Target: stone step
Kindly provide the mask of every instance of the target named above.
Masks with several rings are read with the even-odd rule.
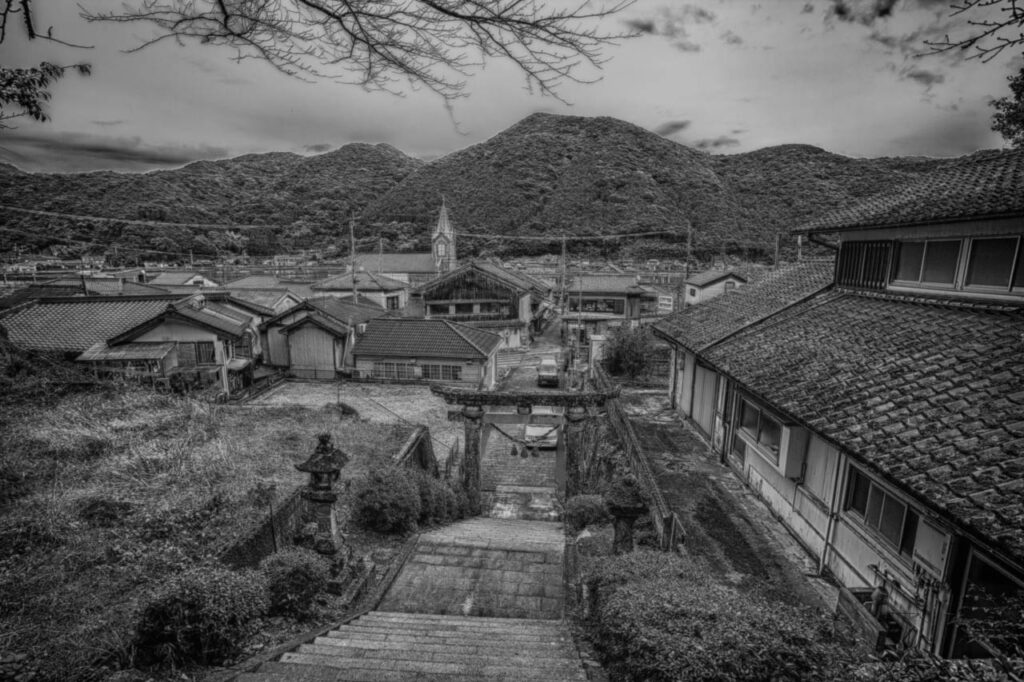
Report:
[[[576,675],[582,672],[579,662],[566,661],[553,665],[529,665],[477,663],[366,659],[314,653],[285,653],[281,659],[281,663],[289,663],[350,669],[357,668],[403,672],[408,674],[449,675],[477,675],[479,679],[489,679],[494,675],[521,675],[518,679],[535,678],[543,674],[550,680],[586,679],[585,674],[581,678]]]
[[[390,636],[378,638],[355,634],[348,634],[343,631],[332,631],[313,642],[321,644],[332,644],[364,649],[391,648],[395,645],[408,648],[416,648],[420,646],[439,646],[447,648],[468,646],[481,650],[489,650],[496,649],[502,652],[518,648],[536,650],[541,653],[562,650],[571,645],[571,641],[563,638],[553,638],[549,640],[534,640],[511,638],[478,638],[469,633],[464,633],[457,637],[438,637],[426,636],[412,637]]]
[[[549,638],[559,636],[561,632],[535,629],[519,629],[513,630],[477,628],[470,626],[426,626],[408,627],[397,624],[393,625],[377,622],[371,622],[363,624],[346,625],[330,631],[340,633],[339,636],[365,637],[371,639],[378,639],[386,637],[433,637],[455,638],[470,635],[474,637],[498,639],[502,638],[529,641],[544,641]]]
[[[474,673],[463,675],[448,673],[435,674],[421,673],[412,675],[407,671],[383,670],[376,666],[374,661],[364,661],[363,666],[355,665],[347,669],[306,663],[294,663],[270,662],[262,664],[258,672],[244,674],[234,679],[240,682],[342,682],[353,681],[376,682],[407,681],[411,679],[441,679],[461,682],[481,679],[480,675]],[[582,670],[575,672],[561,672],[555,677],[543,668],[538,672],[528,668],[520,668],[515,671],[507,674],[492,673],[487,679],[503,682],[514,682],[520,680],[543,680],[550,682],[557,680],[587,680]]]
[[[491,518],[543,521],[560,521],[563,516],[563,510],[553,488],[541,488],[517,486],[499,486],[495,492],[481,491],[481,506],[485,515]]]
[[[515,659],[514,664],[528,664],[532,661],[540,664],[549,665],[564,662],[571,653],[563,647],[539,649],[531,646],[527,653],[513,653],[511,648],[442,645],[412,644],[397,642],[378,642],[379,647],[367,646],[357,646],[328,638],[316,638],[312,643],[301,645],[297,652],[330,655],[340,655],[355,658],[422,661],[465,662],[482,661],[491,664],[513,664],[501,662]]]
[[[503,618],[493,617],[451,616],[442,616],[430,614],[412,613],[398,611],[374,610],[361,615],[357,620],[385,620],[390,622],[403,621],[426,623],[442,623],[448,625],[470,625],[478,627],[489,625],[494,625],[506,627],[532,627],[545,630],[564,632],[564,625],[560,624],[541,623],[531,619]]]

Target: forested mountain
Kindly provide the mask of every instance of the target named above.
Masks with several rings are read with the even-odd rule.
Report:
[[[777,232],[787,230],[816,214],[903,182],[947,161],[917,158],[853,159],[805,145],[784,145],[736,155],[713,155],[684,146],[617,119],[535,114],[488,140],[426,164],[387,145],[352,144],[319,156],[304,157],[288,153],[255,154],[217,162],[202,161],[174,170],[137,174],[105,172],[67,175],[24,174],[9,166],[0,167],[0,203],[62,213],[169,222],[269,225],[267,230],[209,230],[129,225],[1,212],[5,224],[22,232],[4,234],[30,250],[61,245],[73,253],[86,249],[94,253],[116,244],[124,255],[146,250],[225,254],[247,249],[253,255],[292,249],[341,245],[344,252],[349,216],[356,213],[358,238],[381,237],[390,251],[425,247],[443,194],[457,231],[491,235],[603,235],[669,230],[675,235],[640,241],[610,242],[606,250],[623,249],[631,255],[681,253],[688,225],[696,252],[771,250]],[[558,244],[477,238],[460,241],[460,255],[469,250],[509,254],[558,250]]]

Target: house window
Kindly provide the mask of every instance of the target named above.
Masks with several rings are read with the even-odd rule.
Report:
[[[422,377],[428,380],[457,381],[461,381],[461,375],[462,367],[457,365],[448,365],[426,364],[422,366]]]
[[[689,290],[689,294],[692,298],[697,296],[697,292],[696,288],[691,287]]]
[[[760,408],[750,401],[741,398],[740,403],[738,429],[738,435],[742,434],[750,444],[756,444],[769,460],[777,465],[779,461],[779,447],[781,440],[782,427],[780,422],[767,414]]]
[[[900,243],[895,279],[901,281],[927,284],[952,285],[955,279],[961,244],[961,240],[931,240],[923,242],[904,242]]]
[[[888,268],[891,257],[892,241],[855,241],[842,244],[836,268],[836,281],[837,285],[871,289],[882,289],[886,286]],[[908,270],[913,270],[915,278],[920,268],[914,269],[908,264]]]
[[[447,255],[447,250],[445,242],[438,242],[437,247],[437,256],[443,257]]]
[[[395,310],[399,309],[400,296],[386,296],[386,309],[391,310]]]
[[[727,292],[736,288],[736,283],[732,281],[726,281],[724,284],[724,290]]]
[[[918,516],[904,503],[879,486],[867,476],[856,468],[851,467],[848,481],[846,509],[856,515],[875,535],[880,537],[903,556],[910,556],[912,552],[917,530]]]
[[[380,362],[374,362],[373,371],[374,378],[395,379],[415,379],[414,366],[409,363]]]
[[[1019,239],[1015,237],[1008,238],[972,239],[970,249],[965,286],[983,286],[1007,289],[1010,285],[1015,263],[1020,261],[1020,256],[1017,252]],[[1018,284],[1023,276],[1018,265],[1016,276]]]

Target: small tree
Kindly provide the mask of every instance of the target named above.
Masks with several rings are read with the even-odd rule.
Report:
[[[1010,85],[1011,94],[990,102],[997,111],[993,116],[992,130],[1000,133],[1006,141],[1016,148],[1024,150],[1024,67],[1017,75],[1008,77]]]
[[[607,369],[613,374],[622,374],[634,379],[650,370],[650,360],[654,346],[653,338],[648,328],[640,327],[633,329],[622,326],[614,329],[610,334],[604,350],[604,356]]]

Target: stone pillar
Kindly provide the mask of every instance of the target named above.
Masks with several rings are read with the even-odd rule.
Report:
[[[565,494],[567,498],[580,494],[582,490],[582,465],[585,458],[583,450],[584,444],[584,429],[586,421],[586,409],[581,406],[572,406],[567,409],[566,416],[566,487]]]
[[[480,514],[480,452],[482,419],[484,412],[480,406],[468,405],[463,407],[462,413],[464,420],[465,452],[463,462],[463,485],[469,499],[471,514],[476,515]]]

